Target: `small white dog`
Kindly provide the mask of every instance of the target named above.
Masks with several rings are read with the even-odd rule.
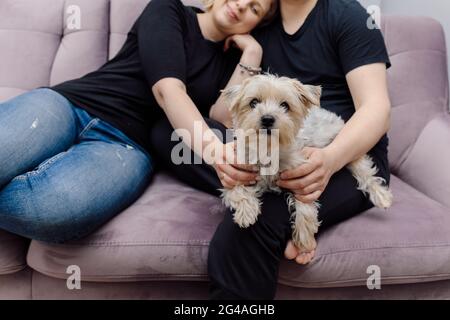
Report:
[[[234,221],[241,227],[245,228],[255,223],[260,213],[260,196],[267,191],[281,192],[276,183],[280,171],[294,168],[308,161],[300,155],[299,151],[305,146],[323,148],[332,142],[344,125],[344,121],[337,115],[319,107],[320,103],[321,87],[304,85],[298,80],[266,74],[255,76],[244,81],[242,85],[234,86],[224,91],[224,95],[229,100],[235,134],[239,132],[237,150],[243,147],[246,163],[255,164],[261,171],[261,180],[251,186],[239,185],[231,189],[222,189],[223,203],[228,207],[234,209]],[[293,242],[301,251],[311,251],[316,247],[315,235],[320,224],[318,220],[319,202],[307,204],[298,201],[291,193],[288,198],[289,207],[294,209],[292,213]],[[358,182],[358,189],[368,196],[374,205],[381,208],[387,208],[391,206],[393,196],[382,178],[375,176],[377,169],[369,156],[366,155],[346,166]],[[260,153],[263,148],[264,154]],[[250,141],[257,143],[246,143]]]

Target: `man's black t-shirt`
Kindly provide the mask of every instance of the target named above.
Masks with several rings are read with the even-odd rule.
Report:
[[[382,62],[389,67],[390,63],[383,37],[379,29],[369,27],[373,22],[364,8],[355,0],[318,0],[316,5],[298,31],[291,35],[285,32],[280,16],[269,25],[254,32],[254,36],[262,46],[264,51],[262,66],[265,71],[283,76],[299,79],[302,83],[322,86],[321,107],[336,113],[346,121],[353,115],[355,109],[351,94],[345,77],[348,72],[360,66],[373,63]],[[369,153],[383,162],[378,165],[386,166],[381,170],[387,170],[387,156],[388,138],[385,134]]]
[[[227,53],[223,53],[223,42],[212,42],[203,37],[194,8],[184,6],[180,0],[152,0],[132,27],[125,43],[117,55],[98,70],[83,77],[57,85],[51,88],[63,95],[76,105],[86,110],[92,115],[108,122],[118,128],[143,147],[149,149],[149,127],[164,114],[158,105],[150,88],[162,78],[173,77],[182,81],[186,84],[187,93],[204,116],[208,116],[209,110],[230,78],[239,60],[238,50]]]

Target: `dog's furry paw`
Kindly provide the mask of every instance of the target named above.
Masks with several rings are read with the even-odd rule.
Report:
[[[315,249],[317,245],[314,234],[316,234],[310,230],[306,227],[300,227],[294,226],[292,236],[292,240],[295,246],[302,252],[310,252]]]
[[[318,231],[320,224],[317,218],[317,215],[319,204],[316,202],[312,204],[304,204],[298,201],[296,201],[295,205],[296,209],[295,214],[294,212],[295,218],[293,222],[293,230],[292,239],[294,244],[300,251],[305,252],[310,252],[316,248],[316,244],[315,235]]]
[[[302,233],[302,231],[296,230],[296,228],[295,227],[293,231],[292,238],[293,244],[297,247],[300,252],[310,252],[316,249],[317,245],[314,235],[315,234],[307,233]]]
[[[388,187],[380,184],[375,184],[369,187],[369,198],[370,200],[376,207],[384,209],[391,207],[393,201],[393,197],[392,193]]]
[[[376,176],[378,169],[373,162],[372,157],[365,155],[360,158],[350,163],[348,167],[358,182],[358,189],[364,193],[376,207],[385,209],[391,207],[393,200],[393,196],[383,177]]]
[[[260,201],[256,198],[251,197],[249,198],[243,199],[232,206],[234,209],[233,219],[235,223],[236,223],[242,228],[246,228],[254,224],[257,220],[258,216],[260,213]]]
[[[258,194],[254,189],[242,186],[237,186],[230,190],[223,190],[222,195],[222,200],[225,206],[234,210],[233,218],[234,222],[238,224],[242,228],[246,228],[254,224],[257,220],[260,210],[261,204],[259,199]]]

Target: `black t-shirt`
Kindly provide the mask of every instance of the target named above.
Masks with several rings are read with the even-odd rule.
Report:
[[[83,77],[57,85],[51,88],[63,95],[76,105],[86,110],[92,115],[108,122],[122,131],[130,138],[145,148],[149,149],[149,131],[152,123],[164,115],[151,90],[152,86],[162,78],[173,77],[185,82],[188,94],[202,114],[206,116],[231,76],[239,60],[238,50],[223,53],[223,42],[213,42],[203,38],[196,14],[199,10],[184,6],[180,0],[152,0],[135,23],[129,33],[125,43],[117,55],[98,70]]]
[[[368,29],[369,13],[355,0],[318,0],[318,2],[298,31],[291,35],[285,32],[280,16],[267,26],[254,32],[255,37],[263,47],[264,52],[262,66],[265,71],[283,76],[299,79],[302,83],[322,86],[321,107],[336,113],[346,121],[353,115],[355,109],[345,76],[350,71],[360,66],[378,62],[386,63],[387,67],[391,67],[383,37],[379,29]],[[386,168],[379,168],[387,170],[387,154],[388,138],[385,134],[369,153],[379,159]]]

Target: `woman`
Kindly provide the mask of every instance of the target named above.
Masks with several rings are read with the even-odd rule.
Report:
[[[223,52],[224,40],[230,35],[248,32],[274,12],[273,2],[269,0],[216,0],[208,14],[198,12],[182,4],[180,0],[152,0],[132,28],[123,47],[117,55],[98,70],[83,77],[49,88],[37,89],[0,104],[0,228],[28,238],[49,242],[63,242],[85,236],[131,204],[145,189],[152,173],[152,159],[149,153],[149,130],[155,121],[165,113],[175,128],[191,130],[192,123],[207,113],[206,106],[213,104],[233,72],[239,60],[244,63],[255,55],[254,42],[243,48],[242,56]],[[236,4],[241,7],[243,14],[238,17],[234,14]]]
[[[322,222],[319,232],[374,206],[356,187],[356,181],[344,166],[367,152],[371,155],[380,171],[377,173],[389,183],[389,172],[387,156],[388,141],[386,135],[389,126],[390,108],[386,82],[386,68],[390,65],[383,38],[379,30],[368,28],[369,15],[356,0],[280,0],[280,16],[269,25],[255,31],[254,35],[264,50],[262,68],[278,75],[297,78],[304,83],[323,86],[321,106],[340,115],[346,122],[346,126],[331,144],[324,149],[306,148],[302,150],[309,159],[309,163],[283,173],[278,183],[280,187],[293,192],[298,200],[305,202],[320,201],[319,218]],[[290,216],[284,197],[265,193],[261,213],[256,224],[246,229],[241,229],[232,221],[232,213],[228,212],[217,229],[209,247],[208,270],[211,281],[211,297],[221,299],[271,299],[275,296],[279,263],[283,256],[300,264],[310,263],[315,252],[300,252],[289,240],[291,235]],[[232,171],[219,165],[214,165],[215,171],[207,166],[170,166],[172,170],[186,181],[206,191],[224,186],[231,187],[239,183],[247,183],[241,170]],[[230,125],[230,116],[225,104],[219,99],[211,111],[211,117],[219,122],[209,121],[210,125],[225,131],[225,124]],[[167,139],[168,133],[163,124],[157,124],[152,139]],[[257,67],[261,61],[252,61]]]

